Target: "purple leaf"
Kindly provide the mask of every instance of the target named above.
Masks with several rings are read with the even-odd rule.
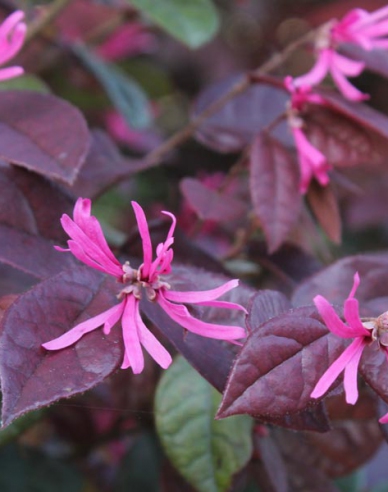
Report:
[[[218,152],[237,152],[250,143],[258,132],[268,126],[281,114],[285,112],[289,97],[285,91],[269,85],[256,83],[252,85],[245,91],[224,105],[220,110],[205,121],[198,130],[196,136],[199,141]],[[194,109],[194,117],[203,111],[217,99],[227,92],[233,85],[244,78],[235,76],[209,87],[199,96]]]
[[[85,159],[89,146],[89,134],[85,120],[79,111],[67,102],[52,95],[39,93],[34,91],[1,91],[0,96],[0,157],[6,161],[51,178],[71,184],[75,179]]]
[[[113,330],[110,335],[105,337],[100,329],[84,336],[76,345],[54,352],[49,352],[41,348],[41,344],[55,338],[71,328],[74,324],[93,316],[117,302],[115,284],[92,269],[79,267],[72,271],[66,271],[41,283],[19,297],[7,311],[2,320],[3,331],[1,339],[0,373],[3,396],[3,425],[7,425],[19,416],[29,411],[49,404],[63,397],[69,397],[93,387],[114,371],[122,361],[123,351],[118,330]]]
[[[270,319],[286,312],[291,308],[291,304],[285,296],[280,292],[269,290],[261,290],[250,299],[248,310],[248,314],[246,322],[249,332],[251,332],[265,322]]]
[[[320,377],[327,368],[340,354],[346,346],[346,341],[330,334],[314,307],[299,308],[271,319],[259,327],[253,329],[234,364],[228,381],[223,400],[217,415],[221,418],[236,414],[247,413],[265,421],[305,410],[315,404],[309,397]]]
[[[0,246],[0,261],[32,275],[37,278],[43,278],[55,274],[74,263],[71,256],[65,257],[54,249],[52,240],[56,242],[62,242],[65,236],[59,220],[62,212],[70,212],[72,204],[70,200],[51,184],[35,174],[4,165],[0,167],[0,228],[2,240]]]
[[[205,186],[201,181],[193,178],[185,178],[180,183],[180,188],[183,195],[191,207],[201,220],[210,220],[218,222],[229,222],[245,218],[247,211],[247,205],[240,199],[227,192],[223,193]]]
[[[324,187],[320,186],[316,182],[312,182],[309,187],[307,197],[310,206],[314,215],[324,231],[332,241],[338,244],[341,242],[341,218],[338,203],[330,185]]]
[[[95,130],[91,132],[91,146],[85,162],[80,171],[74,183],[68,188],[75,197],[87,197],[92,199],[97,197],[107,189],[121,180],[149,167],[145,160],[136,160],[123,157],[114,143],[108,135],[101,130]]]
[[[299,190],[299,172],[297,163],[288,150],[284,148],[282,144],[261,132],[253,142],[250,157],[250,186],[252,201],[256,215],[259,219],[265,235],[270,253],[278,249],[285,240],[300,213],[301,197]]]

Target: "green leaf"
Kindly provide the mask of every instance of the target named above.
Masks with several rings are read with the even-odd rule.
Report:
[[[0,90],[31,90],[42,93],[51,93],[50,88],[38,77],[34,75],[24,75],[11,79],[5,80],[0,82]]]
[[[137,82],[114,65],[106,63],[82,44],[78,44],[73,47],[76,54],[99,81],[105,90],[112,103],[127,121],[129,125],[135,128],[144,128],[150,125],[151,121],[151,117],[150,108],[147,96]]]
[[[219,421],[213,419],[221,400],[221,395],[213,388],[181,357],[177,357],[174,362],[161,378],[156,394],[155,402],[156,425],[159,436],[169,458],[183,477],[201,492],[222,492],[229,489],[233,475],[243,467],[251,457],[252,449],[252,439],[251,435],[253,419],[246,416],[238,416]]]
[[[170,34],[191,48],[197,48],[209,41],[217,33],[219,26],[219,19],[218,14],[211,0],[131,0],[130,3],[143,12],[153,21],[164,29]]]

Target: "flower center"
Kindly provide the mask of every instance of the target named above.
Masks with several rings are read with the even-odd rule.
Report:
[[[367,329],[371,331],[371,336],[372,340],[377,342],[384,347],[388,347],[388,311],[379,316],[378,318],[370,318],[362,320],[363,326]]]
[[[158,290],[162,288],[167,289],[171,288],[170,284],[163,280],[159,275],[153,276],[152,282],[151,280],[142,278],[142,265],[137,269],[133,269],[127,260],[122,267],[124,273],[122,277],[122,282],[127,285],[120,291],[117,297],[121,299],[125,296],[131,294],[140,300],[144,292],[147,298],[147,299],[151,301],[155,300]]]

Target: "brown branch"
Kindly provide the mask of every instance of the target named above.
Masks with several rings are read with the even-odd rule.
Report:
[[[317,30],[313,30],[289,45],[282,51],[273,55],[268,61],[263,64],[253,72],[245,75],[224,94],[212,103],[181,130],[177,132],[168,139],[157,148],[152,151],[145,157],[145,161],[152,165],[159,164],[169,152],[183,143],[210,117],[221,109],[224,105],[249,88],[253,81],[257,81],[260,77],[266,75],[282,64],[289,55],[299,47],[314,38]]]

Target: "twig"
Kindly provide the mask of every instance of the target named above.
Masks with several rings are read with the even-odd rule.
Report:
[[[316,30],[312,30],[294,42],[289,45],[282,51],[273,55],[270,59],[258,68],[252,73],[244,76],[225,93],[211,104],[203,111],[199,114],[188,124],[184,128],[173,135],[157,148],[149,153],[145,158],[146,162],[152,165],[158,164],[171,150],[185,142],[206,120],[221,109],[228,102],[249,88],[253,80],[257,80],[261,75],[266,75],[283,63],[286,58],[297,48],[307,42],[315,36]]]
[[[72,0],[54,0],[35,21],[32,22],[29,27],[26,38],[25,46],[42,31],[47,25],[51,23],[70,2]]]

